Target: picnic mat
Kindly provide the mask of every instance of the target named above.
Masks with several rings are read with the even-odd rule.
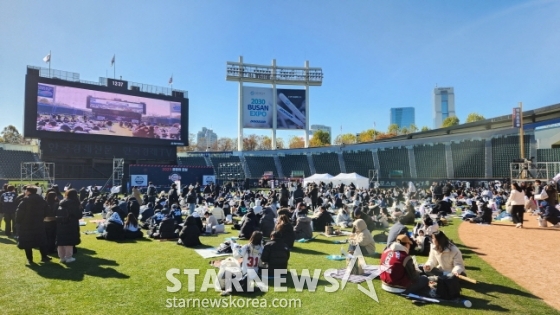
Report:
[[[231,253],[218,254],[216,248],[207,248],[205,249],[195,249],[194,251],[204,258],[205,259],[211,258],[225,256],[229,256],[233,254]]]
[[[380,266],[378,265],[367,265],[363,267],[364,273],[363,275],[350,275],[347,281],[354,283],[361,283],[367,280],[372,280],[378,277],[381,273]],[[346,271],[346,268],[342,269],[339,269],[334,272],[325,273],[325,275],[328,275],[336,279],[343,279]]]
[[[349,236],[353,233],[346,231],[341,231],[341,234],[335,235],[327,235],[327,234],[323,232],[319,233],[320,235],[328,237],[336,237],[345,236]]]
[[[102,219],[99,219],[95,220],[89,220],[89,223],[102,223],[106,220]]]

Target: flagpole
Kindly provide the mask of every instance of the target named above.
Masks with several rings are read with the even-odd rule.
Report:
[[[113,64],[114,72],[114,79],[116,79],[116,61],[115,54],[113,58],[114,60]]]
[[[52,61],[51,49],[49,52],[49,77],[51,77],[51,59]]]

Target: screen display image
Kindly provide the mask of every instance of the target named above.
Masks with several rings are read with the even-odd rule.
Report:
[[[42,131],[66,133],[105,135],[112,136],[171,140],[181,141],[181,102],[162,100],[116,93],[42,83],[38,83],[37,98],[37,118],[36,131]]]
[[[305,90],[291,89],[277,89],[277,129],[306,129],[306,107]]]

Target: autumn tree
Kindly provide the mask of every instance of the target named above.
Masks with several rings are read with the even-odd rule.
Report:
[[[485,120],[485,117],[475,112],[474,112],[472,113],[471,113],[467,116],[466,123],[469,123],[478,121]]]
[[[450,116],[443,120],[442,125],[443,128],[448,127],[459,125],[460,121],[456,116]]]
[[[408,128],[409,133],[415,133],[419,131],[418,127],[413,123],[414,124],[411,124]]]
[[[219,138],[217,142],[217,151],[223,152],[224,151],[234,151],[234,150],[236,147],[236,143],[233,138],[221,137],[223,138]]]
[[[281,138],[277,138],[276,141],[276,145],[278,149],[283,149],[285,148],[285,144],[283,139]]]
[[[367,129],[369,130],[362,131],[358,136],[358,142],[371,142],[375,140],[379,134],[379,132],[373,129]]]
[[[356,135],[349,133],[345,133],[347,134],[341,134],[336,137],[334,143],[336,144],[334,145],[348,144],[352,144],[356,143]]]
[[[305,147],[305,143],[303,139],[301,137],[293,136],[289,139],[289,148],[292,149],[299,148],[303,148]]]
[[[257,149],[259,145],[260,139],[260,137],[254,134],[252,134],[248,136],[243,138],[243,150],[246,151],[253,151]]]
[[[267,136],[261,136],[260,139],[258,147],[259,150],[271,150],[272,148],[272,141],[271,137]]]
[[[322,130],[318,130],[314,132],[313,136],[310,140],[310,146],[313,147],[329,146],[330,144],[330,133],[327,132]]]
[[[388,133],[394,135],[398,135],[400,131],[400,129],[398,125],[396,124],[393,124],[389,125],[388,129]]]
[[[430,130],[430,128],[426,126],[424,126],[421,128],[421,132],[425,132]]]
[[[11,125],[7,126],[7,128],[6,126],[0,134],[2,138],[3,142],[13,144],[22,144],[24,139],[15,126]]]

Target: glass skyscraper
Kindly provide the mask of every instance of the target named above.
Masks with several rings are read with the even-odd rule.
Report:
[[[441,128],[443,122],[447,117],[455,116],[454,91],[452,87],[443,87],[441,88],[434,88],[433,99],[433,110],[434,128]]]
[[[415,109],[412,107],[404,107],[400,108],[390,108],[390,124],[397,124],[399,128],[406,127],[407,129],[410,125],[415,124]]]

